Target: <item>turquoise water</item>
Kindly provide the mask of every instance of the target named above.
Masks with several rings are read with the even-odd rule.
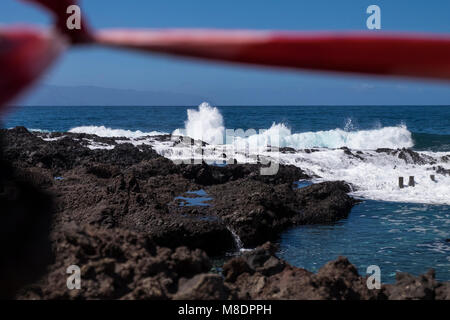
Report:
[[[450,205],[440,205],[405,203],[395,203],[369,200],[355,206],[348,218],[330,226],[305,226],[294,228],[283,233],[279,241],[281,247],[280,256],[295,265],[315,271],[325,263],[341,255],[347,256],[363,275],[368,265],[377,265],[382,269],[382,282],[392,282],[396,271],[410,272],[415,275],[426,272],[430,268],[434,268],[439,280],[450,280],[450,243],[445,241],[450,237]],[[273,106],[275,107],[219,107],[226,128],[259,129],[270,128],[273,123],[284,123],[295,133],[311,131],[331,130],[339,128],[349,131],[370,130],[392,126],[405,125],[412,134],[415,150],[440,151],[450,151],[450,106],[417,106],[313,107]],[[178,128],[184,127],[188,107],[25,107],[17,110],[9,115],[4,123],[4,127],[24,126],[28,128],[52,131],[67,131],[75,127],[86,126],[104,126],[108,128],[147,132],[156,131],[169,133]],[[199,199],[188,201],[199,201],[206,204],[201,194]],[[308,182],[302,182],[299,187],[307,186]],[[450,199],[450,185],[448,191]]]
[[[303,226],[294,228],[284,233],[279,240],[280,248],[279,256],[295,265],[315,272],[327,262],[336,258],[341,255],[348,257],[351,262],[356,265],[360,274],[365,275],[368,265],[378,265],[381,270],[383,284],[395,281],[395,272],[408,272],[415,275],[423,274],[431,267],[435,268],[437,279],[450,281],[450,242],[445,242],[450,236],[450,206],[365,201],[353,208],[348,218],[340,221],[336,225],[324,226]]]

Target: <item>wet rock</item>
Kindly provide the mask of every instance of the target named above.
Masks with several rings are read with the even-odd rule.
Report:
[[[320,150],[316,149],[304,149],[303,151],[308,154],[311,153],[317,152]]]
[[[351,187],[346,183],[342,181],[337,181],[335,182],[326,182],[312,185],[295,191],[297,204],[302,210],[300,215],[297,219],[297,224],[315,224],[320,223],[324,224],[328,223],[332,223],[347,217],[351,209],[358,201],[346,195],[351,191]]]
[[[345,154],[354,158],[356,158],[360,160],[364,160],[364,158],[359,155],[360,154],[362,153],[357,154],[359,153],[357,152],[356,154],[352,153],[352,151],[347,147],[341,147],[343,148],[339,148],[343,150]]]
[[[349,186],[342,182],[329,182],[295,190],[287,184],[272,185],[250,179],[242,179],[224,184],[211,187],[206,190],[214,197],[212,210],[239,236],[245,247],[254,247],[278,236],[281,231],[289,227],[300,224],[331,223],[347,216],[351,209],[357,202],[346,194],[350,191]]]
[[[286,183],[291,184],[296,181],[303,179],[309,179],[310,177],[301,169],[292,165],[280,165],[279,169],[275,175],[260,175],[261,165],[249,164],[245,165],[239,164],[233,164],[222,167],[214,166],[210,166],[205,163],[198,165],[181,166],[181,171],[184,177],[188,179],[192,179],[197,183],[204,186],[208,186],[227,183],[227,182],[234,181],[245,178],[248,178],[270,184],[282,184]]]
[[[296,152],[296,149],[289,147],[283,147],[278,150],[282,153],[291,153],[291,154]]]
[[[380,148],[376,150],[376,152],[381,153],[385,153],[389,155],[395,156],[405,161],[405,163],[412,164],[421,164],[419,165],[428,164],[432,164],[436,161],[433,158],[423,154],[421,154],[410,149],[405,148],[401,149]]]
[[[446,175],[444,176],[449,175],[450,175],[450,169],[446,169],[441,166],[438,166],[436,169],[436,173],[439,174]]]

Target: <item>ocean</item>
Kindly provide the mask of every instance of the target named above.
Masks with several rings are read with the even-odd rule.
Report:
[[[280,163],[297,165],[316,177],[311,183],[329,180],[343,180],[355,185],[354,196],[364,201],[354,207],[348,218],[327,226],[299,226],[283,232],[278,241],[280,247],[279,256],[294,265],[316,272],[324,263],[342,255],[347,256],[363,275],[369,265],[379,265],[384,283],[394,282],[396,272],[407,272],[418,275],[433,267],[439,280],[450,281],[450,215],[450,176],[437,174],[434,182],[429,177],[439,168],[450,170],[450,106],[246,106],[212,107],[204,103],[200,107],[139,107],[135,106],[113,107],[102,106],[88,107],[25,107],[14,110],[5,118],[4,127],[26,126],[29,130],[82,132],[111,137],[125,136],[133,139],[135,144],[145,143],[153,145],[156,151],[165,156],[174,159],[180,156],[163,144],[158,144],[150,137],[164,133],[184,134],[217,145],[225,143],[220,137],[227,129],[255,129],[255,136],[245,137],[243,141],[265,145],[276,137],[282,147],[291,147],[299,151],[280,155]],[[422,163],[385,152],[378,152],[380,148],[411,148],[428,160]],[[415,176],[416,186],[398,189],[398,179],[401,175],[408,181],[409,176]],[[357,156],[349,156],[341,147],[348,147]],[[301,151],[313,148],[316,152]]]

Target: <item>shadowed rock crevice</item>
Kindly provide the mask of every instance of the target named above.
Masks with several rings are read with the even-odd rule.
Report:
[[[52,217],[52,199],[48,194],[40,190],[39,186],[44,186],[49,184],[45,177],[34,171],[17,170],[2,158],[2,152],[0,146],[0,250],[1,254],[0,265],[0,299],[11,298],[20,287],[35,280],[45,272],[45,267],[53,260],[49,236]]]

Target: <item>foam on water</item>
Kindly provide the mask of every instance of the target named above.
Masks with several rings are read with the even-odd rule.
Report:
[[[346,124],[346,130],[338,129],[314,132],[294,133],[284,124],[274,124],[269,129],[245,138],[238,138],[234,142],[241,147],[236,150],[242,150],[242,146],[246,144],[260,147],[252,150],[272,158],[273,154],[263,151],[267,145],[273,145],[276,140],[280,147],[290,147],[296,149],[318,148],[317,152],[307,152],[300,150],[294,153],[276,155],[280,163],[296,165],[307,171],[312,175],[320,176],[316,180],[321,181],[344,180],[354,185],[357,189],[353,194],[358,197],[377,200],[404,202],[444,204],[450,204],[450,176],[436,175],[436,183],[430,179],[430,174],[434,174],[433,167],[439,166],[448,169],[450,165],[441,158],[449,153],[422,152],[421,155],[430,157],[430,164],[419,164],[401,159],[396,155],[373,151],[379,148],[410,148],[414,145],[411,132],[403,125],[392,127],[384,127],[368,130],[348,131],[354,126]],[[202,103],[197,112],[190,110],[186,124],[186,132],[190,132],[192,137],[209,141],[213,141],[217,134],[219,142],[223,137],[222,118],[217,114],[218,110]],[[400,189],[398,185],[398,179],[401,175],[407,181],[409,176],[415,176],[416,186]],[[355,150],[364,150],[364,157],[360,158],[348,155],[341,147],[345,147]],[[188,158],[190,150],[186,150],[175,155],[171,153],[170,158]],[[215,154],[211,151],[206,153],[208,161],[221,157],[220,149]],[[200,132],[199,122],[206,118],[206,132]],[[244,156],[242,152],[235,156],[237,160],[242,162],[250,160]],[[211,130],[211,123],[221,123],[217,130]],[[213,149],[211,145],[204,149]]]
[[[69,130],[70,133],[82,133],[96,135],[102,137],[119,137],[134,138],[138,138],[148,136],[153,136],[166,134],[168,133],[154,131],[150,132],[134,131],[129,130],[117,129],[108,128],[104,126],[82,126],[80,127],[76,127]]]
[[[283,123],[274,123],[270,128],[256,132],[245,137],[235,138],[233,142],[234,150],[233,158],[240,162],[255,163],[256,153],[274,159],[283,164],[290,164],[300,167],[312,175],[320,177],[314,180],[319,181],[345,180],[355,186],[354,196],[368,199],[401,202],[441,204],[450,204],[450,176],[436,174],[436,183],[430,179],[430,174],[435,174],[435,169],[438,165],[445,169],[450,169],[450,163],[443,157],[450,154],[446,152],[420,152],[420,155],[429,159],[426,164],[419,164],[400,158],[396,155],[374,151],[378,148],[400,149],[414,147],[414,142],[411,133],[405,125],[378,127],[371,130],[355,130],[352,123],[347,123],[344,129],[337,128],[332,130],[323,131],[294,133]],[[204,102],[196,109],[188,109],[184,128],[175,130],[173,135],[184,135],[207,142],[209,145],[203,147],[203,160],[211,162],[223,160],[223,155],[229,146],[223,144],[225,130],[223,118],[219,110]],[[130,142],[136,145],[146,144],[151,145],[160,154],[170,159],[191,159],[193,150],[190,145],[176,144],[170,141],[159,141],[152,137],[165,133],[159,132],[146,132],[107,128],[103,126],[86,126],[71,129],[70,132],[94,134],[104,137],[125,137],[131,140],[116,140],[120,143]],[[398,188],[398,177],[404,177],[407,182],[409,176],[415,176],[416,187]],[[297,151],[293,153],[274,153],[265,151],[268,145],[293,148]],[[349,154],[341,147],[346,147],[352,150],[361,150],[361,158]],[[302,149],[316,148],[316,152],[309,152]],[[96,144],[95,148],[103,147]]]
[[[205,102],[198,107],[198,110],[192,109],[188,109],[187,114],[188,119],[185,122],[185,128],[176,130],[172,133],[175,135],[187,136],[192,138],[201,140],[210,144],[222,144],[223,142],[225,128],[223,124],[223,118],[220,112],[217,108],[211,106]]]
[[[291,147],[297,149],[311,148],[315,147],[332,148],[348,147],[352,149],[369,150],[380,148],[409,148],[414,145],[411,133],[405,125],[401,125],[393,127],[387,127],[370,130],[349,131],[354,126],[348,121],[344,130],[337,128],[333,130],[313,132],[293,133],[284,123],[274,123],[269,129],[256,132],[246,139],[250,145],[273,145],[275,141],[279,147]],[[184,129],[178,129],[173,132],[174,135],[182,135],[201,140],[211,144],[223,144],[225,131],[222,116],[217,108],[211,106],[207,103],[202,103],[197,110],[191,108],[187,112],[187,118]]]
[[[413,147],[413,142],[412,135],[404,125],[400,125],[395,127],[387,127],[371,130],[347,131],[339,128],[326,131],[310,132],[296,133],[292,134],[290,129],[283,124],[274,124],[266,131],[248,138],[250,144],[267,145],[274,141],[279,140],[279,147],[289,147],[297,149],[314,148],[336,148],[347,147],[351,149],[364,150],[373,150],[379,148],[408,148]]]
[[[362,159],[347,155],[344,150],[338,149],[334,150],[323,149],[312,153],[298,152],[294,154],[280,154],[281,163],[297,165],[311,174],[320,176],[316,181],[324,181],[343,180],[352,184],[358,189],[351,194],[355,196],[368,199],[401,202],[440,204],[450,204],[450,176],[436,175],[435,182],[430,179],[430,174],[435,174],[433,167],[440,166],[444,168],[450,168],[449,163],[443,162],[439,156],[433,157],[435,164],[419,164],[409,163],[395,155],[373,151],[364,152]],[[398,178],[403,176],[407,183],[409,176],[414,176],[416,183],[415,187],[408,187],[400,189],[398,185]],[[429,156],[433,156],[433,153],[425,153]]]

